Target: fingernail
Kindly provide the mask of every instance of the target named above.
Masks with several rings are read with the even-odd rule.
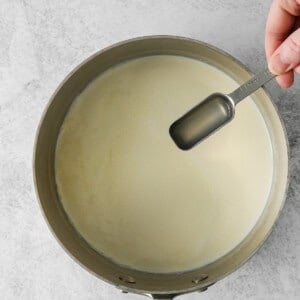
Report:
[[[286,72],[290,69],[291,65],[286,63],[285,63],[281,60],[280,53],[278,53],[272,57],[271,58],[269,65],[269,68],[272,73],[277,74],[277,75],[282,74]]]

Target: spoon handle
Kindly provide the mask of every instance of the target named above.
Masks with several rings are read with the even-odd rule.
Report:
[[[270,72],[268,68],[266,68],[266,69],[260,72],[253,76],[253,77],[238,88],[228,95],[233,101],[236,105],[237,104],[242,100],[251,94],[263,85],[272,79],[276,76]]]

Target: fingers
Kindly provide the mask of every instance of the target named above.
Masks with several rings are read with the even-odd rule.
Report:
[[[295,2],[295,0],[274,0],[271,7],[268,18],[266,27],[265,44],[267,59],[269,59],[274,52],[281,44],[285,40],[292,30],[294,26],[295,20],[295,16],[292,12],[291,8],[287,9],[287,2],[291,1]]]
[[[299,29],[300,21],[300,0],[274,0],[271,6],[267,22],[266,28],[265,45],[267,58],[270,70],[275,74],[280,74],[276,79],[280,86],[284,88],[290,87],[293,83],[294,79],[294,71],[300,74],[300,27]]]
[[[293,84],[294,80],[294,73],[293,71],[289,71],[289,72],[283,74],[276,77],[276,79],[279,85],[283,88],[288,88]]]
[[[277,74],[282,74],[288,71],[293,69],[300,64],[300,27],[288,37],[277,49],[272,55],[269,59],[269,67],[272,73]]]
[[[292,15],[295,16],[299,16],[300,14],[300,1],[298,0],[279,0],[279,3],[282,7],[284,9]]]

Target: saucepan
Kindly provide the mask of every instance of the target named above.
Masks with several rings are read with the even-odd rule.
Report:
[[[54,235],[66,251],[81,265],[101,279],[115,286],[124,292],[132,292],[158,299],[172,299],[178,295],[195,291],[204,291],[210,286],[235,270],[255,253],[268,236],[284,204],[288,182],[288,144],[284,128],[276,108],[267,92],[263,88],[254,93],[252,97],[265,122],[272,143],[274,170],[271,188],[265,208],[254,228],[240,244],[228,254],[205,266],[188,271],[179,273],[158,274],[139,271],[118,265],[95,251],[75,230],[64,211],[58,195],[55,179],[54,161],[56,145],[59,132],[65,117],[76,96],[95,78],[110,67],[131,59],[153,55],[160,55],[164,54],[184,56],[203,61],[222,70],[239,83],[243,83],[251,77],[251,73],[239,62],[228,54],[205,43],[190,39],[172,36],[149,36],[133,39],[119,43],[98,52],[87,59],[68,75],[55,92],[48,104],[38,129],[34,153],[34,178],[37,194],[46,220]]]

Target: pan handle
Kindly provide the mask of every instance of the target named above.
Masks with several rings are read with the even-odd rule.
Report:
[[[150,295],[152,299],[159,300],[171,300],[175,298],[177,296],[182,295],[180,294],[164,294],[166,295],[162,294],[152,294]]]

